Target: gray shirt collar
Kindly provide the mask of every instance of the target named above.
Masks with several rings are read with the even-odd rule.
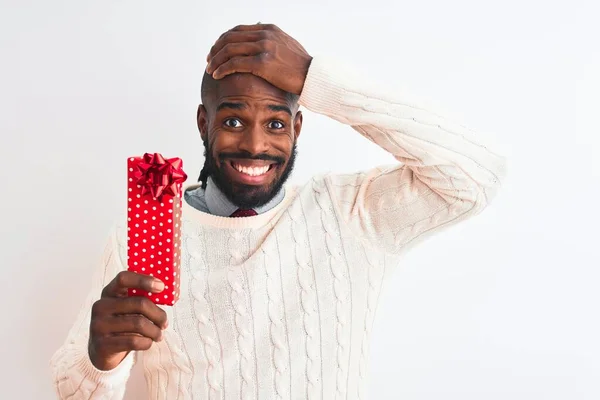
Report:
[[[200,210],[217,216],[228,217],[239,208],[229,200],[218,188],[214,183],[211,178],[208,178],[206,189],[197,188],[190,193],[190,196],[199,198],[198,200],[204,197],[204,202],[206,205],[206,210]],[[285,190],[283,187],[270,201],[263,205],[254,209],[259,215],[270,210],[279,204],[285,196]],[[192,201],[190,203],[193,207],[195,202]]]

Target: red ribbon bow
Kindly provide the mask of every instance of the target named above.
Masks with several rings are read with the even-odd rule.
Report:
[[[156,199],[161,200],[163,195],[177,196],[179,193],[178,184],[183,182],[188,178],[182,167],[182,160],[178,158],[165,159],[161,154],[157,153],[152,154],[147,153],[143,155],[143,160],[137,166],[137,171],[133,174],[137,180],[137,184],[142,186],[142,195],[149,193]]]

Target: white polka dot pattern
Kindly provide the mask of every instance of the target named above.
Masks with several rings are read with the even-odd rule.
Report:
[[[181,255],[181,184],[177,185],[177,196],[164,195],[160,200],[153,198],[150,192],[142,195],[142,187],[136,183],[134,175],[138,163],[142,161],[142,157],[130,157],[128,163],[128,270],[138,273],[152,276],[162,280],[165,284],[165,290],[157,295],[143,291],[129,290],[129,296],[146,296],[156,304],[167,305],[174,305],[179,298],[180,282],[179,276]]]

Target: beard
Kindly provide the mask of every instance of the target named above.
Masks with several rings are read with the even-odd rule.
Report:
[[[266,154],[252,155],[249,153],[230,153],[218,155],[218,162],[213,155],[211,147],[205,141],[205,166],[207,177],[211,178],[213,182],[217,187],[226,197],[230,201],[239,208],[244,209],[251,209],[259,207],[266,204],[278,194],[289,177],[294,168],[297,152],[296,142],[294,142],[291,154],[286,164],[284,157],[273,156]],[[272,168],[280,168],[285,164],[283,171],[270,183],[262,186],[241,184],[231,181],[223,171],[222,167],[228,158],[233,158],[274,161],[277,165]]]

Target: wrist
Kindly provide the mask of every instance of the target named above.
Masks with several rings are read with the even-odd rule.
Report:
[[[93,382],[103,387],[117,387],[125,384],[132,368],[135,362],[135,354],[133,351],[125,357],[115,368],[108,370],[101,370],[94,365],[90,357],[90,352],[87,346],[81,346],[81,351],[78,351],[75,361],[73,373],[78,373],[87,381]]]
[[[89,345],[88,348],[88,356],[91,363],[96,370],[107,372],[112,370],[118,367],[129,354],[129,352],[120,353],[106,357],[98,354],[93,346]]]
[[[299,95],[300,96],[301,95],[305,85],[309,70],[313,60],[313,56],[307,55],[307,57],[305,60],[303,64],[302,73],[302,81],[301,85],[295,94]]]

